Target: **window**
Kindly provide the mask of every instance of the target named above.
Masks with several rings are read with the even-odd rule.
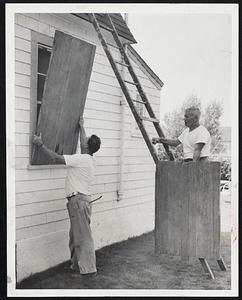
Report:
[[[50,149],[59,154],[75,154],[78,140],[79,130],[78,122],[81,115],[83,114],[90,77],[95,54],[95,46],[72,36],[56,30],[54,39],[33,32],[31,55],[32,59],[31,63],[32,69],[31,95],[32,101],[32,119],[31,150],[30,154],[31,160],[31,164],[38,165],[54,164],[40,149],[32,144],[33,133],[41,133],[44,144]],[[54,45],[52,51],[52,43]]]
[[[44,85],[46,78],[47,72],[48,70],[51,53],[52,48],[40,43],[38,43],[38,59],[37,78],[37,124],[40,111],[42,100]]]
[[[32,164],[31,158],[33,151],[33,143],[32,145],[33,135],[36,133],[37,129],[38,120],[40,112],[42,100],[44,85],[47,73],[50,60],[51,53],[53,42],[53,38],[36,32],[31,30],[31,103],[30,120],[31,124],[30,131],[30,153],[29,151],[30,164]]]

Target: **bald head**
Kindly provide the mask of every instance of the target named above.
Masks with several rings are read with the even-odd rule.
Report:
[[[201,114],[200,109],[194,106],[191,106],[185,110],[184,118],[185,126],[190,127],[188,128],[192,129],[196,127],[199,126],[199,119]]]
[[[185,110],[185,113],[189,113],[187,114],[195,116],[199,119],[201,114],[200,109],[194,106],[192,106],[188,108]]]

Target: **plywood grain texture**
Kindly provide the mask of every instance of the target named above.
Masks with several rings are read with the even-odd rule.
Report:
[[[92,68],[95,52],[95,46],[66,34],[56,31],[51,59],[44,88],[40,117],[39,119],[37,133],[41,132],[44,144],[50,149],[60,154],[71,154],[75,153],[76,149],[79,130],[78,123],[79,118],[83,113]],[[42,154],[40,150],[35,147],[33,148],[32,164],[45,164],[52,163]]]
[[[156,201],[155,218],[155,247],[157,253],[176,255],[180,256],[183,260],[198,257],[218,259],[220,256],[220,194],[219,190],[220,178],[220,162],[208,162],[204,163],[198,162],[192,162],[184,164],[179,162],[163,162],[157,163],[156,176],[156,193],[155,197]]]

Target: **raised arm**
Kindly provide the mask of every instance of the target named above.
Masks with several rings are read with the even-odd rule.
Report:
[[[41,133],[40,132],[40,136],[34,135],[33,142],[33,144],[39,148],[53,163],[64,164],[65,164],[65,160],[63,155],[60,155],[49,149],[45,146],[43,142],[41,137]]]
[[[180,144],[181,144],[180,140],[176,139],[168,139],[160,137],[158,138],[152,138],[152,142],[153,144],[160,143],[167,144],[167,145],[176,147]]]
[[[88,143],[87,145],[88,138],[86,137],[86,133],[84,127],[84,121],[82,116],[81,116],[79,121],[80,131],[80,141],[81,153],[83,154],[88,153]]]

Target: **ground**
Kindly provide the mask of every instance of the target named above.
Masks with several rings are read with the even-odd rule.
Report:
[[[231,287],[231,253],[230,248],[231,239],[229,218],[230,202],[227,197],[221,197],[221,229],[228,232],[221,232],[221,254],[227,267],[227,271],[221,271],[216,261],[208,261],[216,277],[214,281],[205,273],[199,261],[192,264],[188,264],[175,257],[169,256],[160,256],[155,254],[154,249],[154,233],[151,232],[138,237],[103,248],[96,252],[98,273],[96,277],[83,279],[77,274],[71,274],[64,269],[70,262],[66,262],[44,272],[31,276],[20,283],[16,288],[25,289],[177,289],[210,290],[229,290]]]

